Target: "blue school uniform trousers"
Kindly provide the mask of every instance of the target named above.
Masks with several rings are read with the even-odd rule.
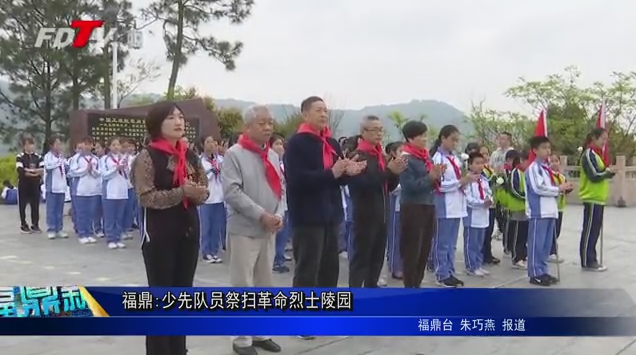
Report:
[[[547,169],[549,169],[544,162],[535,161],[525,170],[526,198],[526,213],[529,219],[528,224],[528,276],[531,278],[541,277],[549,274],[548,260],[554,240],[558,213],[557,198],[560,192],[559,187],[555,185],[551,179]]]
[[[437,151],[432,159],[435,164],[443,164],[447,167],[441,178],[439,189],[434,198],[437,221],[436,233],[433,242],[433,264],[437,281],[443,281],[456,274],[454,265],[460,224],[461,220],[467,216],[465,197],[460,185],[461,172],[457,171],[461,165],[461,160],[457,157],[451,154]]]
[[[207,175],[209,196],[206,202],[199,207],[200,221],[200,248],[202,257],[217,256],[225,238],[226,212],[226,208],[223,199],[223,194],[221,182],[219,160],[215,158],[202,155],[200,157],[202,166]]]
[[[399,190],[397,189],[391,194],[390,208],[391,210],[388,227],[389,228],[388,237],[387,252],[388,268],[393,276],[402,273],[403,269],[403,265],[400,252],[400,201]]]
[[[275,266],[284,264],[286,260],[285,259],[285,248],[289,241],[291,237],[291,229],[288,223],[289,221],[288,217],[288,213],[286,211],[284,218],[284,225],[282,229],[277,232],[275,243],[275,253],[274,264]]]
[[[84,154],[77,157],[71,161],[69,170],[75,181],[74,195],[71,200],[74,202],[73,211],[75,218],[75,227],[77,232],[77,236],[81,239],[92,237],[94,234],[94,223],[99,203],[101,183],[101,177],[99,167],[99,161],[97,157],[91,154]]]
[[[63,157],[59,157],[51,152],[44,155],[44,161],[46,173],[45,176],[46,212],[47,233],[53,233],[57,234],[62,232],[63,228],[64,206],[65,196],[67,188],[67,170],[66,161]]]
[[[121,241],[122,236],[125,232],[124,228],[124,215],[128,198],[128,179],[125,171],[118,171],[117,166],[121,160],[116,157],[108,157],[102,161],[102,204],[103,212],[104,234],[108,243],[116,243]]]
[[[474,182],[466,186],[464,190],[467,206],[467,216],[463,219],[464,233],[464,258],[466,271],[473,272],[482,268],[484,260],[482,251],[487,230],[490,220],[490,210],[485,204],[487,200],[493,201],[492,193],[488,185],[488,180],[482,176],[478,182]]]

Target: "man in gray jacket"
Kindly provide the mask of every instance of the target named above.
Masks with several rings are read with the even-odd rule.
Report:
[[[245,110],[243,117],[246,129],[236,144],[227,150],[221,170],[221,178],[225,202],[228,210],[227,221],[227,252],[229,260],[230,280],[233,287],[273,287],[272,269],[275,253],[275,235],[283,226],[283,218],[286,208],[283,175],[280,168],[280,162],[277,154],[269,148],[268,142],[273,132],[274,119],[266,106],[252,106]],[[233,351],[239,355],[257,355],[256,347],[272,352],[280,352],[282,348],[268,337],[237,336],[233,338]]]

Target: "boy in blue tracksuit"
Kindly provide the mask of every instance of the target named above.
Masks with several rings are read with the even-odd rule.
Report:
[[[571,188],[571,183],[564,183],[557,186],[554,177],[555,173],[551,170],[549,159],[551,153],[550,142],[548,138],[543,136],[535,136],[530,141],[530,146],[535,158],[525,171],[526,197],[526,214],[529,220],[528,233],[528,260],[527,269],[530,283],[539,286],[549,286],[558,282],[557,278],[549,274],[548,262],[553,242],[558,214],[557,197]]]
[[[485,160],[483,156],[478,152],[473,152],[469,154],[467,162],[469,173],[480,177],[479,179],[467,185],[464,190],[467,206],[467,217],[463,219],[464,233],[464,255],[466,270],[468,275],[483,277],[491,273],[483,268],[484,261],[482,251],[486,231],[489,225],[490,208],[493,204],[492,192],[490,189],[488,181],[482,174],[484,168]]]

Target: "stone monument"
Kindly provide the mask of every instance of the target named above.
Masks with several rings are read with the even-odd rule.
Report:
[[[70,147],[74,146],[81,139],[88,136],[103,143],[112,137],[122,137],[134,139],[138,144],[142,143],[146,135],[145,120],[148,110],[152,105],[139,106],[102,110],[79,110],[71,111],[69,119],[70,131]],[[186,122],[186,135],[190,142],[195,142],[203,136],[213,136],[217,141],[221,140],[218,119],[214,113],[209,111],[201,98],[176,102],[183,112]]]

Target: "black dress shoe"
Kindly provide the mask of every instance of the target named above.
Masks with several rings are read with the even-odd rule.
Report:
[[[238,355],[258,355],[258,353],[255,348],[254,346],[240,347],[233,343],[232,347],[234,352]]]
[[[555,284],[559,283],[560,280],[556,277],[553,276],[549,274],[546,274],[545,277],[546,278],[553,284]]]
[[[543,276],[538,276],[540,277],[531,277],[529,280],[530,283],[534,285],[546,287],[549,287],[552,283],[551,281]]]
[[[281,352],[282,348],[276,343],[272,340],[270,339],[266,339],[268,340],[261,340],[259,341],[253,340],[253,347],[257,347],[269,352],[277,353]]]

